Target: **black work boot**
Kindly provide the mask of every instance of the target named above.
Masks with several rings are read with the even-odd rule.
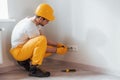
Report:
[[[49,77],[50,76],[50,72],[47,72],[43,71],[35,66],[31,66],[30,69],[29,76],[38,77]]]
[[[22,61],[17,61],[20,66],[24,67],[26,71],[29,71],[30,67],[30,63],[28,62],[30,62],[29,58],[28,60]]]

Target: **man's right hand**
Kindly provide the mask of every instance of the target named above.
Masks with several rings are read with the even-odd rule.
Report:
[[[62,46],[57,48],[57,52],[55,53],[63,55],[67,53],[67,46],[63,45],[65,46]]]
[[[66,46],[62,43],[58,43],[57,45],[58,49],[60,47],[64,47]]]

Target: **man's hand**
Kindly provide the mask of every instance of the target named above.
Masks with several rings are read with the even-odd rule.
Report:
[[[55,53],[63,55],[67,53],[68,49],[67,50],[67,46],[63,45],[62,46],[57,48],[57,52]]]

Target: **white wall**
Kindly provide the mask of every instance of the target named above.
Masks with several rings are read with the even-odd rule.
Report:
[[[3,59],[2,54],[2,45],[0,45],[0,64],[4,63],[3,62],[3,60],[2,57]],[[0,28],[0,44],[2,44],[2,33],[3,29]]]
[[[11,32],[13,28],[14,22],[0,22],[0,28],[4,29],[1,33],[0,37],[1,35],[0,39],[1,37],[1,43],[2,41],[1,46],[1,52],[3,61],[1,65],[0,63],[0,67],[9,66],[14,64],[12,60],[11,62],[12,59],[9,53],[10,44],[10,40]]]
[[[73,59],[71,60],[74,62],[82,63],[92,65],[99,67],[110,69],[120,73],[120,62],[119,64],[120,58],[120,37],[120,16],[120,1],[118,0],[78,0],[74,1],[72,0],[72,11],[73,33],[73,37],[77,40],[80,47],[80,50],[78,55],[74,55]],[[85,49],[81,51],[82,48],[84,48]]]
[[[120,58],[120,48],[119,50],[120,44],[120,27],[119,29],[120,23],[120,1],[118,0],[75,0],[77,1],[71,0],[71,5],[62,5],[63,8],[63,6],[65,7],[72,8],[67,10],[67,14],[72,18],[68,18],[65,22],[69,21],[72,22],[68,28],[66,25],[67,31],[63,33],[60,34],[65,38],[63,38],[63,42],[67,44],[67,45],[72,44],[78,45],[79,49],[77,52],[68,52],[68,54],[64,56],[58,56],[56,55],[51,58],[78,63],[81,63],[98,67],[103,68],[105,68],[115,72],[116,73],[120,73],[120,62],[119,64]],[[64,36],[65,33],[69,33],[70,34],[66,36],[66,39]],[[58,12],[57,18],[60,14],[64,14],[65,12],[65,11],[59,14]],[[72,27],[72,30],[69,30],[69,28],[71,29]],[[62,19],[60,19],[61,21],[62,23]],[[69,19],[70,19],[72,20],[70,21]],[[63,28],[62,28],[63,30],[65,29]],[[57,33],[57,34],[61,35],[58,33]],[[57,3],[55,4],[58,5]],[[51,0],[50,2],[52,2]],[[59,6],[55,6],[57,7]],[[61,15],[63,16],[65,15]]]
[[[18,21],[22,19],[27,16],[33,16],[34,14],[35,9],[38,5],[44,1],[45,0],[8,0],[8,5],[9,17],[17,20]]]
[[[113,70],[117,72],[120,72],[120,65],[119,60],[120,54],[119,46],[120,48],[120,39],[119,34],[120,34],[119,30],[120,22],[119,24],[120,18],[120,1],[118,0],[69,0],[69,2],[66,0],[39,0],[41,1],[35,0],[8,0],[9,8],[9,14],[10,18],[14,18],[18,21],[26,16],[32,16],[34,11],[34,10],[39,3],[45,2],[50,3],[53,7],[55,11],[56,20],[48,24],[45,29],[45,32],[48,38],[68,44],[66,45],[73,44],[78,45],[80,51],[76,52],[67,52],[69,53],[63,56],[56,55],[52,56],[52,58],[66,61],[81,63],[89,65],[97,66],[98,67],[107,68]],[[4,55],[5,55],[3,59],[7,61],[2,65],[4,65],[8,64],[8,61],[13,62],[13,61],[10,56],[8,56],[9,52],[5,52]],[[14,27],[12,26],[15,24],[5,24],[6,27],[6,35],[12,32],[7,32],[7,31],[11,31],[11,27],[10,26]],[[5,50],[9,51],[6,48],[8,47],[5,43],[9,42],[8,41],[4,39],[7,42],[4,42],[4,52]],[[10,41],[10,37],[6,37],[9,39]]]

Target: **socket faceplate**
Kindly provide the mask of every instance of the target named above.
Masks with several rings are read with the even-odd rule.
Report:
[[[68,51],[72,52],[77,51],[78,51],[78,46],[76,45],[68,45]]]

